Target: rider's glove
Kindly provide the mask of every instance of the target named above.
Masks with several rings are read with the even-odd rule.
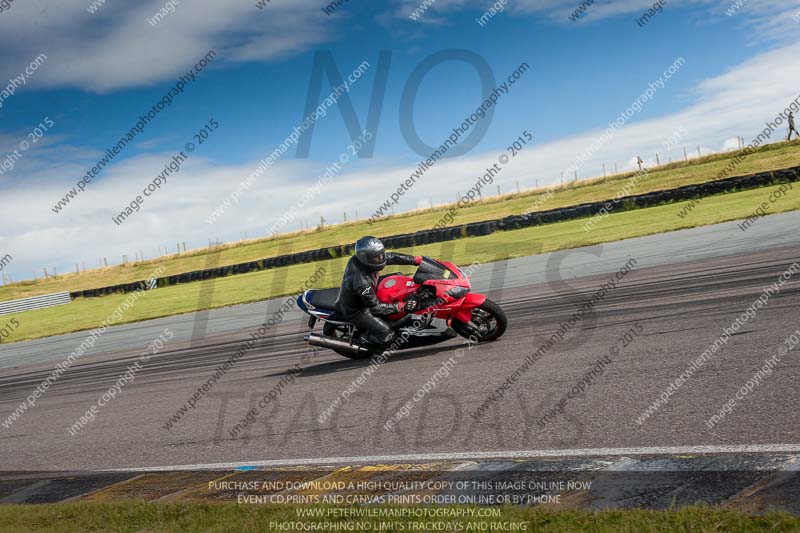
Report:
[[[421,263],[423,258],[421,257],[423,256],[414,256],[415,264],[415,265],[419,266]]]
[[[419,309],[419,302],[415,299],[410,299],[400,303],[402,304],[401,311],[409,312],[409,313]]]

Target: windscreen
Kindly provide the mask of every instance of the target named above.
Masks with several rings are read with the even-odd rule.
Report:
[[[454,279],[458,277],[457,273],[448,268],[443,264],[433,259],[424,256],[423,259],[418,268],[414,276],[414,281],[419,284],[429,280]]]

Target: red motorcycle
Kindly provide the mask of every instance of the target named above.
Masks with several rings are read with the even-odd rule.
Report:
[[[340,317],[335,305],[340,289],[309,290],[298,297],[298,307],[310,315],[309,327],[312,331],[318,320],[323,322],[322,336],[313,332],[304,337],[310,345],[331,349],[342,356],[354,359],[367,358],[386,349],[395,350],[413,348],[435,344],[454,338],[459,335],[468,339],[473,343],[493,341],[503,335],[507,327],[507,318],[501,307],[483,295],[470,292],[471,286],[468,276],[454,264],[424,257],[413,277],[398,273],[382,276],[379,280],[376,292],[377,298],[383,303],[397,303],[413,296],[421,303],[420,309],[410,314],[402,312],[387,317],[398,336],[390,346],[377,350],[361,341],[361,333],[353,324]]]

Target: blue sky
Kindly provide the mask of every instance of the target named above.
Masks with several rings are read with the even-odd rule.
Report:
[[[679,57],[685,62],[613,139],[580,165],[580,177],[599,174],[602,164],[630,168],[636,155],[659,152],[663,160],[682,152],[683,145],[709,152],[731,147],[732,137],[753,135],[800,92],[797,39],[799,3],[751,0],[730,17],[727,3],[673,0],[642,29],[633,21],[654,3],[636,0],[597,1],[577,24],[567,18],[580,2],[512,0],[482,28],[474,21],[493,3],[464,0],[437,0],[415,22],[407,15],[421,4],[413,0],[382,1],[348,0],[331,17],[322,13],[323,1],[274,0],[261,11],[251,2],[185,0],[155,28],[146,23],[166,2],[149,0],[126,6],[110,0],[91,15],[88,0],[30,1],[0,13],[0,43],[7,52],[0,60],[0,90],[42,52],[48,57],[0,107],[0,161],[47,116],[55,124],[0,180],[0,251],[15,257],[3,272],[22,280],[45,266],[65,271],[82,262],[92,268],[102,256],[114,262],[141,249],[151,258],[160,246],[184,240],[190,248],[207,244],[209,238],[236,241],[244,230],[250,238],[262,236],[341,153],[351,140],[337,107],[316,123],[309,159],[297,160],[294,146],[212,224],[207,217],[302,120],[316,51],[330,51],[343,77],[365,60],[371,66],[348,94],[363,127],[382,49],[393,52],[372,159],[350,161],[324,193],[302,207],[304,223],[341,219],[341,212],[368,214],[411,172],[420,158],[404,141],[400,128],[400,99],[410,73],[429,55],[450,49],[467,49],[485,60],[500,83],[523,61],[531,67],[499,102],[485,137],[468,155],[444,161],[396,208],[401,211],[453,199],[456,190],[469,188],[482,169],[526,129],[535,135],[535,146],[525,150],[498,182],[503,190],[553,182],[597,136]],[[412,113],[422,140],[436,146],[481,102],[480,82],[473,66],[449,60],[424,77]],[[61,213],[50,208],[195,62],[213,48],[218,56],[175,101]],[[110,221],[212,117],[221,125],[171,180],[120,228]],[[688,132],[674,153],[663,153],[663,140],[680,126]],[[297,218],[284,229],[296,230],[302,222]],[[321,95],[331,91],[326,78]]]

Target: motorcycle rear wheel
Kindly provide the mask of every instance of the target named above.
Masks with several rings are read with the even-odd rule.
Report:
[[[473,309],[472,318],[472,322],[477,325],[479,329],[477,332],[473,330],[466,324],[457,320],[453,320],[452,325],[453,330],[461,336],[469,339],[473,335],[479,343],[495,341],[503,335],[506,331],[508,322],[505,313],[501,307],[493,301],[486,299],[483,304]]]

